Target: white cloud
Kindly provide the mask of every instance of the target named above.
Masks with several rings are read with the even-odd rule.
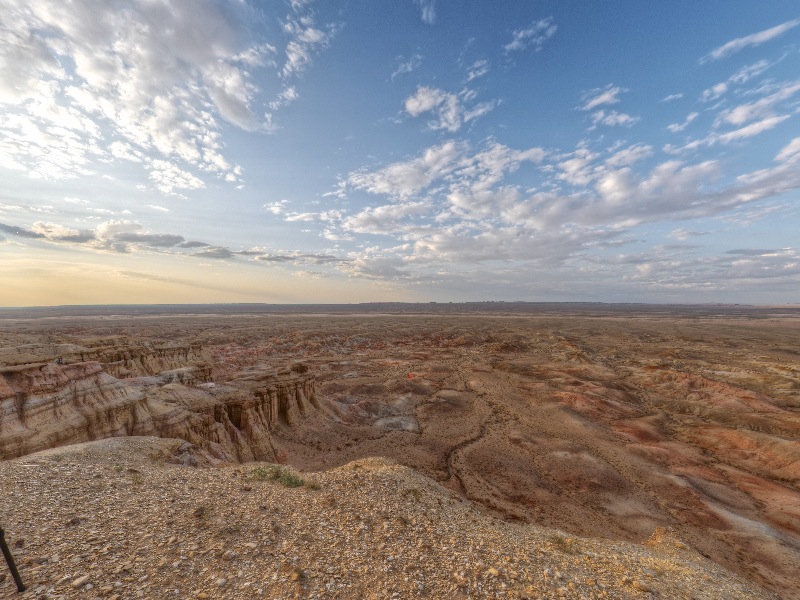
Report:
[[[592,114],[592,120],[595,125],[600,124],[611,126],[618,126],[629,127],[637,123],[640,119],[639,117],[635,117],[625,113],[614,111],[605,112],[603,109]]]
[[[370,279],[387,280],[407,278],[409,274],[402,259],[394,256],[384,256],[367,253],[363,255],[354,255],[350,261],[339,266],[340,270],[352,276]]]
[[[0,33],[0,104],[5,105],[0,117],[0,164],[36,177],[63,178],[92,174],[92,164],[112,158],[141,163],[162,190],[196,189],[204,171],[231,183],[240,183],[241,169],[224,158],[220,119],[246,131],[272,131],[271,115],[257,116],[251,108],[261,91],[254,83],[255,70],[265,67],[276,68],[276,48],[259,38],[254,11],[245,2],[226,5],[208,0],[168,3],[133,0],[121,11],[115,4],[80,0],[73,2],[4,0],[4,25]],[[303,2],[295,2],[284,28],[289,36],[284,77],[301,71],[316,52],[327,46],[336,26],[316,27]],[[297,89],[288,85],[273,103],[273,109],[297,100]],[[168,177],[161,161],[172,162],[175,170]]]
[[[73,130],[48,119],[10,110],[5,113],[0,112],[0,164],[6,168],[21,171],[34,178],[51,179],[66,179],[92,174],[91,163],[97,158],[102,156],[103,152],[89,132],[84,130]]]
[[[410,216],[425,214],[430,210],[430,206],[423,202],[384,205],[376,207],[369,207],[344,220],[343,226],[348,230],[359,233],[386,234],[406,230],[407,226],[400,224]]]
[[[782,84],[777,91],[770,95],[753,102],[742,104],[733,108],[723,111],[718,117],[715,124],[718,126],[724,122],[734,125],[741,125],[752,120],[773,116],[773,110],[782,102],[790,98],[800,91],[800,81],[795,81]]]
[[[202,242],[187,242],[182,235],[147,232],[141,223],[127,220],[111,220],[100,223],[93,229],[84,229],[80,230],[54,223],[38,221],[28,230],[20,227],[10,227],[0,223],[0,230],[25,239],[35,239],[44,240],[56,244],[64,244],[81,245],[86,248],[103,251],[109,251],[125,253],[134,250],[140,250],[162,252],[178,252],[185,249],[210,246]]]
[[[545,42],[555,34],[557,27],[554,23],[552,17],[548,17],[534,22],[527,28],[513,31],[512,41],[507,44],[503,47],[506,53],[524,50],[528,48],[532,48],[537,52],[541,50]]]
[[[24,138],[36,145],[47,144],[51,164],[35,159],[29,148],[14,148],[12,157],[32,175],[62,177],[87,172],[86,164],[105,155],[142,162],[142,155],[160,154],[162,160],[182,160],[194,168],[217,173],[228,174],[235,168],[223,158],[217,116],[248,131],[260,126],[250,107],[257,92],[248,70],[266,61],[274,49],[267,44],[254,42],[247,28],[247,9],[244,4],[223,9],[215,2],[165,4],[141,1],[128,3],[124,12],[113,4],[81,0],[73,2],[6,0],[0,52],[0,101],[6,105],[6,120],[0,126],[5,136],[26,118]],[[115,142],[105,145],[104,127],[112,132]],[[49,144],[48,136],[61,137],[63,143]]]
[[[457,132],[463,124],[484,115],[494,109],[497,105],[497,101],[483,102],[468,108],[464,103],[474,95],[471,91],[467,90],[458,95],[435,88],[420,86],[414,94],[406,99],[404,105],[405,110],[412,118],[430,112],[437,118],[427,124],[433,130],[446,130],[450,132]]]
[[[468,82],[483,76],[487,74],[490,69],[490,65],[489,61],[484,59],[485,60],[478,60],[469,67],[467,75],[467,80]]]
[[[399,63],[395,71],[391,75],[391,80],[395,80],[399,76],[410,73],[417,69],[421,65],[422,59],[422,55],[416,54],[405,60],[402,57],[398,58]]]
[[[448,216],[455,216],[470,221],[479,221],[493,218],[500,214],[513,212],[518,205],[520,198],[520,192],[516,187],[510,186],[501,187],[497,189],[481,188],[474,186],[453,186],[452,191],[446,196],[449,204]]]
[[[794,289],[800,281],[800,258],[796,248],[760,249],[733,249],[718,255],[698,256],[690,254],[692,247],[655,247],[652,251],[635,255],[621,256],[615,261],[617,265],[629,267],[634,272],[627,278],[645,283],[654,291],[675,291],[683,295],[693,292],[714,292],[718,293],[757,289],[768,286],[773,290],[780,286],[787,291]]]
[[[790,143],[781,150],[774,160],[784,162],[797,162],[800,158],[800,137],[793,138]]]
[[[277,110],[292,103],[299,98],[299,94],[294,86],[287,86],[282,90],[277,99],[269,103],[269,107],[273,110]]]
[[[757,46],[771,40],[792,29],[800,24],[800,19],[794,19],[768,29],[736,39],[732,40],[713,50],[699,60],[701,64],[721,59],[736,53],[749,46]]]
[[[250,67],[262,67],[267,66],[276,67],[275,56],[277,51],[275,47],[268,43],[265,42],[261,43],[256,43],[233,57],[233,61],[237,64],[241,64]]]
[[[595,168],[594,161],[599,155],[585,148],[578,148],[577,150],[556,165],[561,172],[556,177],[576,186],[587,186],[597,175]]]
[[[58,224],[41,222],[41,221],[33,224],[30,230],[51,240],[61,240],[67,238],[75,238],[81,235],[79,231],[73,228],[63,226]]]
[[[108,146],[109,150],[114,157],[127,160],[132,162],[141,163],[145,162],[147,158],[141,151],[137,150],[129,144],[119,141],[115,141]]]
[[[166,194],[177,195],[174,190],[183,190],[200,189],[205,187],[205,183],[201,180],[190,173],[180,169],[171,163],[161,160],[154,160],[152,163],[153,170],[149,174],[150,179],[155,183],[157,189]]]
[[[332,264],[348,262],[347,260],[332,254],[310,253],[305,253],[297,251],[275,251],[269,252],[258,249],[253,249],[246,254],[255,256],[257,261],[280,265],[290,264],[295,266],[302,265],[317,265]]]
[[[351,236],[334,230],[330,228],[325,228],[320,236],[330,241],[352,241],[354,238]]]
[[[45,37],[31,34],[30,28],[25,26],[31,19],[31,9],[21,2],[16,3],[3,3],[3,26],[0,31],[0,103],[15,104],[28,100],[51,95],[50,79],[65,79],[67,74],[55,56],[50,43]]]
[[[288,222],[313,222],[319,220],[320,214],[315,212],[306,212],[304,213],[291,213],[286,215],[285,220]]]
[[[321,28],[316,26],[312,15],[306,10],[305,3],[297,2],[292,4],[294,14],[289,17],[282,27],[289,37],[289,41],[286,48],[286,60],[280,74],[285,78],[301,73],[310,63],[314,55],[327,47],[339,28],[334,24],[329,24]]]
[[[395,163],[377,171],[371,172],[366,171],[351,173],[344,184],[349,188],[364,190],[370,193],[402,198],[414,194],[427,187],[434,181],[452,172],[463,153],[463,146],[453,141],[449,141],[441,145],[426,149],[420,157],[404,162]]]
[[[684,241],[691,238],[701,236],[708,235],[709,232],[702,232],[690,230],[683,228],[678,228],[671,231],[668,235],[672,238],[680,241]]]
[[[671,124],[667,126],[668,130],[673,133],[677,133],[681,132],[699,116],[699,113],[695,112],[691,112],[682,123],[678,124]]]
[[[721,82],[703,91],[700,99],[702,103],[716,100],[728,91],[728,84],[725,82]]]
[[[684,93],[676,93],[667,96],[663,98],[660,102],[670,102],[681,99],[684,97]]]
[[[208,246],[200,250],[192,255],[199,258],[208,258],[218,260],[225,260],[235,258],[235,253],[230,250],[229,248],[221,246]]]
[[[328,210],[330,211],[297,213],[298,212],[284,213],[286,222],[324,222],[328,223],[333,222],[337,222],[341,220],[342,213],[338,210]]]
[[[595,181],[594,194],[587,190],[581,194],[557,197],[542,196],[538,210],[530,213],[530,223],[540,229],[544,227],[562,228],[572,223],[587,227],[611,227],[623,230],[645,222],[657,221],[668,215],[672,218],[679,218],[683,215],[718,211],[713,201],[702,203],[697,201],[708,183],[719,175],[719,165],[713,161],[707,161],[694,165],[687,165],[678,161],[666,161],[656,166],[645,176],[635,174],[629,167],[613,170],[601,170],[592,177],[579,183],[586,185]],[[589,166],[583,163],[582,169],[585,173]]]
[[[638,143],[618,151],[606,160],[605,163],[608,167],[615,168],[630,166],[653,155],[653,147],[649,145]]]
[[[761,60],[741,68],[729,78],[729,81],[736,84],[742,84],[761,74],[776,63],[765,60]]]
[[[714,120],[712,133],[678,147],[668,144],[662,149],[669,154],[678,154],[720,144],[728,144],[756,136],[765,131],[772,129],[790,118],[792,112],[796,112],[796,104],[793,99],[800,91],[800,82],[794,81],[777,83],[773,82],[748,91],[748,95],[769,94],[752,101],[721,110]],[[754,73],[765,66],[757,63],[733,75],[739,79],[748,76],[740,73]],[[681,124],[669,126],[672,131],[684,129]],[[729,131],[720,131],[732,124],[736,129]]]
[[[386,202],[360,210],[331,225],[347,232],[391,236],[399,244],[384,254],[415,268],[413,278],[422,278],[426,265],[443,267],[448,274],[488,261],[520,261],[555,267],[594,256],[597,249],[635,241],[630,232],[647,223],[720,217],[800,187],[800,173],[795,167],[800,158],[800,140],[793,140],[779,153],[774,167],[741,176],[731,184],[722,185],[722,163],[707,159],[693,164],[675,160],[662,161],[649,169],[635,168],[655,153],[652,146],[640,143],[622,147],[618,143],[601,152],[583,146],[566,155],[549,155],[541,149],[517,151],[495,142],[477,151],[465,142],[451,142],[430,148],[420,156],[375,170],[354,172],[344,180],[343,190],[361,190],[387,198]],[[538,164],[546,179],[539,185],[512,183],[508,176],[524,162]],[[740,140],[777,125],[778,121],[764,121],[712,142],[721,144]],[[655,260],[641,260],[638,276],[653,275],[661,268]],[[672,237],[682,240],[702,234],[676,228]],[[574,185],[574,192],[565,193],[556,182]],[[479,269],[482,278],[489,272]]]
[[[716,100],[729,91],[731,85],[740,85],[759,75],[776,63],[765,60],[759,60],[761,61],[742,67],[729,77],[727,81],[719,83],[703,91],[700,99],[703,103]]]
[[[280,215],[285,213],[286,207],[288,200],[282,198],[282,200],[266,204],[263,205],[263,208],[274,215]]]
[[[499,101],[495,100],[483,102],[463,111],[463,118],[464,122],[469,122],[490,112],[499,105]]]
[[[93,229],[77,229],[54,223],[38,221],[29,229],[10,226],[0,223],[0,231],[23,239],[44,241],[57,245],[73,245],[96,251],[121,253],[138,252],[156,252],[160,254],[188,255],[201,258],[232,259],[238,256],[249,257],[253,260],[260,260],[260,256],[266,253],[262,250],[244,250],[234,251],[224,246],[215,246],[199,241],[187,241],[182,235],[166,233],[154,233],[147,231],[140,222],[124,220],[110,220],[100,223]],[[300,257],[319,264],[341,260],[332,256],[307,254]]]
[[[620,102],[619,95],[629,90],[609,83],[604,89],[595,89],[584,95],[584,103],[580,110],[591,110],[607,104],[616,104]]]
[[[505,174],[516,171],[523,163],[537,164],[542,162],[548,154],[543,148],[533,147],[526,150],[515,150],[497,142],[492,142],[484,149],[470,156],[466,156],[462,163],[461,168],[454,174],[461,179],[457,182],[461,187],[465,185],[472,191],[484,190],[501,182]]]
[[[788,119],[790,115],[780,115],[782,116],[769,117],[741,128],[719,135],[717,139],[722,143],[728,143],[755,136],[774,127]]]
[[[454,95],[445,93],[441,90],[424,86],[420,86],[414,95],[406,99],[405,104],[405,109],[408,114],[415,117],[425,112],[432,111],[440,105],[446,102],[449,97],[455,98]]]
[[[250,110],[250,102],[258,88],[251,82],[249,76],[237,66],[220,62],[210,68],[205,76],[209,97],[216,106],[223,119],[247,131],[255,131],[259,125],[255,116]]]
[[[434,24],[436,20],[436,10],[435,8],[436,0],[415,0],[415,2],[419,7],[421,11],[421,18],[423,22],[428,25]]]
[[[514,150],[496,142],[477,152],[470,152],[471,148],[467,144],[449,141],[443,144],[426,149],[419,157],[405,161],[394,163],[376,171],[358,171],[350,174],[344,182],[344,187],[402,200],[429,188],[432,184],[444,182],[451,185],[451,189],[465,189],[473,192],[486,189],[502,180],[504,174],[517,170],[522,163],[540,163],[548,153],[540,148],[532,148],[525,150]]]

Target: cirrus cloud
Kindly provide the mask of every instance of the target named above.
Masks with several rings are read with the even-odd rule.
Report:
[[[768,29],[749,35],[734,39],[718,47],[702,57],[699,61],[702,64],[721,59],[736,53],[748,47],[757,46],[771,40],[800,25],[800,19],[794,19]]]
[[[548,17],[534,22],[527,28],[514,31],[510,42],[503,46],[503,48],[506,54],[531,48],[538,52],[543,48],[545,42],[551,38],[557,32],[557,26],[554,22],[552,17]]]

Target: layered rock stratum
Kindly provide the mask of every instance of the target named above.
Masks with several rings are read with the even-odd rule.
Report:
[[[480,314],[476,306],[435,306],[430,313],[405,307],[394,316],[380,313],[395,307],[335,308],[336,314],[196,314],[92,316],[0,319],[0,449],[21,496],[35,489],[28,460],[56,468],[33,451],[113,436],[152,435],[176,439],[166,466],[160,449],[153,473],[184,471],[210,487],[217,478],[248,476],[252,460],[288,463],[314,481],[351,472],[353,461],[397,474],[400,464],[433,481],[425,484],[475,515],[477,529],[499,527],[485,542],[459,538],[443,547],[492,553],[484,568],[528,574],[521,579],[499,579],[492,573],[452,576],[450,562],[423,545],[414,556],[443,564],[424,573],[446,586],[413,591],[411,565],[380,580],[353,573],[348,585],[374,582],[382,592],[472,596],[535,597],[564,593],[573,597],[642,596],[656,591],[664,597],[765,597],[800,598],[800,351],[800,310],[738,307],[560,307],[512,307]],[[515,552],[571,557],[569,538],[609,561],[624,564],[649,541],[664,538],[705,570],[704,557],[722,568],[682,575],[686,587],[668,587],[680,579],[673,569],[659,588],[652,568],[604,578],[595,556],[577,554],[605,587],[588,588],[579,580],[540,581],[535,571],[544,564],[502,550],[501,538],[522,531],[534,545],[515,547]],[[332,588],[299,587],[287,566],[264,590],[269,594],[332,594]],[[357,560],[387,561],[396,540],[390,536]],[[309,538],[290,538],[304,548],[313,549],[311,525],[291,525]],[[343,551],[360,542],[331,525]],[[26,541],[36,537],[32,511],[22,530]],[[298,508],[315,492],[301,487]],[[364,479],[367,496],[377,485],[371,475]],[[189,591],[213,595],[204,582]],[[224,570],[219,559],[202,574]],[[56,524],[48,533],[66,535],[65,526]],[[344,493],[358,495],[358,477]],[[83,452],[68,460],[80,469]],[[391,462],[358,462],[377,455]],[[308,522],[333,522],[315,513]],[[82,481],[69,489],[77,495],[87,482]],[[397,512],[409,498],[394,498]],[[212,495],[205,510],[218,510]],[[266,562],[249,562],[266,573]],[[237,543],[255,534],[249,528]],[[55,477],[55,470],[35,477]]]
[[[86,347],[75,344],[55,347],[31,345],[0,351],[0,435],[0,458],[10,458],[53,447],[118,436],[154,436],[183,439],[195,445],[209,456],[221,461],[275,460],[275,456],[269,432],[279,425],[295,426],[309,413],[323,408],[314,392],[314,379],[305,366],[297,364],[290,368],[251,370],[239,373],[236,382],[218,385],[211,380],[211,367],[199,343],[162,345],[112,338]],[[47,361],[23,363],[27,359]]]

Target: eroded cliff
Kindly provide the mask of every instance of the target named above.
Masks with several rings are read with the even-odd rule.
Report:
[[[276,460],[270,432],[275,428],[296,426],[312,412],[324,409],[315,394],[313,375],[301,364],[285,370],[256,370],[243,374],[241,379],[218,384],[211,380],[211,369],[205,362],[203,348],[197,344],[154,347],[148,344],[125,343],[114,349],[107,344],[94,349],[77,349],[52,361],[0,365],[0,458],[7,459],[58,446],[117,436],[155,436],[185,439],[213,459],[229,461]],[[41,356],[43,352],[29,349],[28,356]],[[89,357],[102,360],[80,360]]]

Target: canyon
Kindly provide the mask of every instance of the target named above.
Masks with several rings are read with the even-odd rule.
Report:
[[[0,351],[0,458],[7,459],[54,447],[117,436],[153,436],[182,439],[194,445],[207,462],[230,461],[276,460],[269,432],[279,425],[294,426],[310,412],[323,408],[314,393],[314,380],[304,365],[296,364],[284,369],[251,370],[239,373],[235,384],[218,385],[211,380],[210,358],[199,344],[155,344],[118,338],[52,347],[31,345]],[[23,363],[31,358],[39,362]]]
[[[800,598],[800,371],[800,310],[780,307],[650,307],[595,305],[475,305],[372,305],[262,310],[121,312],[117,314],[0,314],[0,456],[7,461],[47,449],[111,437],[148,436],[183,440],[173,460],[182,465],[222,465],[263,461],[286,464],[305,472],[325,472],[368,457],[382,457],[413,469],[489,516],[590,538],[643,543],[657,531],[668,531],[693,550],[752,583],[786,598]]]

